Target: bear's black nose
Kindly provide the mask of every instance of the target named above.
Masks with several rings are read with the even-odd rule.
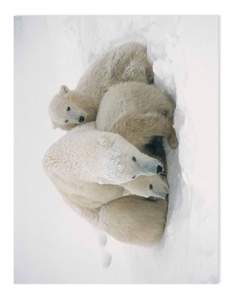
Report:
[[[82,121],[83,123],[85,119],[84,116],[80,116],[79,119],[80,124]]]
[[[162,173],[163,169],[164,168],[160,165],[158,165],[157,168],[156,172],[157,170],[157,174],[158,174]]]

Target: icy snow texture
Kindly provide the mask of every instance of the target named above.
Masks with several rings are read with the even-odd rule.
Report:
[[[19,283],[214,283],[218,281],[218,212],[219,208],[218,197],[218,17],[139,16],[101,17],[71,16],[67,17],[15,17],[15,281]],[[128,40],[148,42],[149,54],[154,62],[156,81],[160,86],[176,96],[177,106],[175,122],[179,140],[179,147],[177,151],[168,151],[170,194],[170,203],[167,228],[162,243],[154,248],[145,248],[126,245],[109,238],[105,247],[99,245],[99,235],[94,228],[83,220],[67,206],[44,173],[40,162],[48,147],[64,133],[52,130],[47,111],[49,102],[62,83],[74,88],[81,74],[98,55],[109,48]]]

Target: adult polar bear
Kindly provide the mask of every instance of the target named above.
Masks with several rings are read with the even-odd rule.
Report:
[[[145,186],[147,191],[152,189],[149,183],[151,178],[155,176],[151,173],[161,168],[160,163],[156,160],[143,154],[119,135],[111,133],[100,132],[86,124],[86,126],[77,127],[63,137],[50,148],[45,155],[43,162],[46,171],[66,201],[74,207],[89,221],[98,227],[104,230],[118,240],[130,243],[144,245],[149,245],[159,240],[162,235],[166,219],[167,205],[167,200],[156,199],[156,201],[147,200],[146,198],[134,195],[130,195],[122,197],[122,192],[125,187],[133,192],[133,183],[135,183],[134,190],[136,192],[141,191]],[[80,196],[80,185],[74,185],[80,180],[86,179],[85,192],[93,195],[92,199]],[[104,161],[111,161],[116,159],[116,164],[105,164]],[[129,166],[125,168],[121,168],[121,164]],[[121,186],[111,184],[121,183]],[[114,174],[120,177],[119,181]],[[90,143],[90,141],[94,143],[95,147]],[[111,199],[107,195],[111,193]],[[104,173],[100,172],[103,167]],[[147,176],[141,177],[142,173]],[[90,159],[91,164],[87,164]],[[80,163],[81,159],[84,164]]]
[[[168,184],[158,175],[154,174],[162,171],[162,167],[159,161],[149,157],[139,152],[135,147],[130,144],[120,136],[115,134],[101,132],[95,129],[93,124],[88,123],[72,130],[57,142],[51,146],[45,155],[43,160],[43,164],[48,175],[59,190],[69,195],[74,198],[73,194],[78,196],[79,205],[91,208],[97,207],[123,195],[129,193],[139,195],[145,197],[155,197],[159,196],[165,199],[168,192]]]
[[[152,65],[147,56],[147,47],[137,42],[131,42],[122,45],[106,53],[93,64],[88,69],[81,78],[75,90],[71,90],[66,86],[61,86],[60,92],[54,97],[49,107],[49,111],[51,119],[55,127],[59,127],[66,130],[70,129],[81,123],[95,121],[100,102],[103,96],[111,86],[120,82],[137,81],[147,83],[153,82],[153,70]]]
[[[81,130],[77,127],[68,133],[51,146],[44,157],[43,163],[47,172],[59,176],[64,176],[65,180],[70,182],[81,181],[102,184],[107,184],[120,185],[129,182],[142,175],[149,176],[163,172],[163,166],[161,162],[156,159],[144,154],[118,134],[100,131],[95,129],[83,129]]]

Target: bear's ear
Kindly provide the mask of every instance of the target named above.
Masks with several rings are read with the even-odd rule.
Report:
[[[65,85],[62,85],[60,88],[59,94],[62,95],[64,95],[69,92],[69,88]]]

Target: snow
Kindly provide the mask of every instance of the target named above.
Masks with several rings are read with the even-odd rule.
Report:
[[[218,162],[218,77],[219,71],[218,54],[218,16],[91,16],[47,17],[15,17],[15,282],[20,283],[216,283],[219,279],[219,268],[218,229],[219,225],[218,180],[219,167]],[[154,63],[157,83],[176,98],[177,107],[175,117],[175,126],[178,134],[179,144],[178,150],[174,151],[167,147],[169,169],[170,199],[167,228],[163,239],[160,244],[151,248],[145,248],[123,244],[99,232],[76,214],[62,199],[43,171],[41,163],[42,158],[49,146],[65,133],[59,130],[53,130],[48,115],[48,103],[61,84],[66,84],[71,88],[75,87],[80,76],[89,64],[101,53],[111,47],[128,40],[143,41],[147,43],[150,56]]]

